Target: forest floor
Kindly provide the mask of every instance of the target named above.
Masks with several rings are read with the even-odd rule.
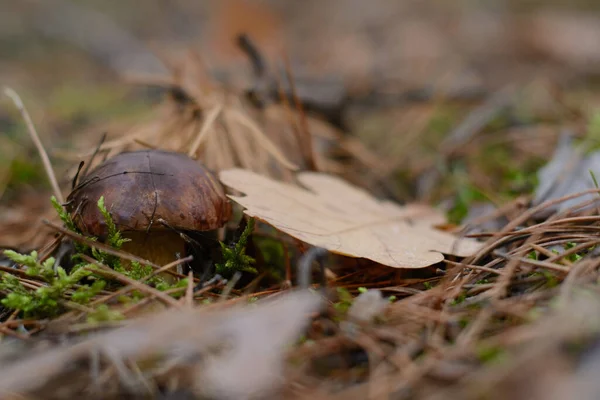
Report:
[[[600,388],[595,377],[600,329],[600,196],[600,7],[593,2],[552,3],[534,2],[426,2],[353,1],[255,2],[146,2],[143,8],[114,1],[0,1],[0,76],[5,96],[0,109],[0,339],[1,398],[124,398],[262,398],[535,399],[596,398]],[[176,279],[164,279],[164,266],[138,261],[111,222],[116,213],[111,204],[96,204],[110,233],[104,238],[89,238],[69,212],[71,195],[95,167],[123,151],[164,150],[186,154],[212,170],[229,193],[234,215],[212,236],[182,231],[189,254],[170,265]],[[51,162],[45,165],[35,134]],[[209,251],[197,243],[208,240]]]

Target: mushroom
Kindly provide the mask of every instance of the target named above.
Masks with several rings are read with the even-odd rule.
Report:
[[[212,231],[223,226],[231,217],[232,209],[223,187],[214,174],[199,163],[183,154],[157,150],[145,150],[121,153],[105,161],[83,177],[67,198],[66,208],[79,230],[86,235],[96,237],[103,242],[109,233],[104,219],[97,206],[98,201],[103,195],[105,205],[117,227],[130,241],[124,244],[123,250],[158,265],[165,265],[185,255],[185,240],[180,236],[179,231]]]

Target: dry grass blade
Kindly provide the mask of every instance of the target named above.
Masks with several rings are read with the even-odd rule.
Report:
[[[209,110],[205,119],[202,124],[201,128],[197,136],[192,143],[187,156],[194,157],[202,144],[206,139],[209,133],[212,126],[221,112],[223,107],[222,105],[218,105],[213,108]]]
[[[11,99],[21,114],[26,124],[31,138],[34,143],[41,158],[50,183],[53,189],[55,197],[61,204],[64,203],[64,199],[47,153],[40,139],[34,124],[18,93],[10,88],[6,87],[4,90],[5,95]]]
[[[263,146],[267,152],[271,155],[285,167],[293,171],[298,170],[298,166],[289,161],[265,134],[261,130],[255,123],[246,116],[236,110],[229,110],[226,112],[230,113],[233,119],[239,121],[241,125],[245,126],[248,130],[254,136],[255,140]]]

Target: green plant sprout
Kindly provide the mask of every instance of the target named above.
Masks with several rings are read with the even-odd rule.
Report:
[[[70,230],[75,232],[80,233],[77,228],[74,222],[69,214],[58,201],[55,196],[51,196],[51,202],[59,217],[65,226]]]
[[[596,189],[599,189],[598,181],[596,177],[594,172],[590,169],[589,172],[591,176],[593,182]]]
[[[123,244],[130,241],[130,239],[123,238],[120,231],[117,228],[114,222],[110,213],[106,208],[103,195],[101,196],[97,203],[98,208],[102,215],[105,220],[108,230],[108,237],[107,244],[117,249],[121,248]]]
[[[104,198],[102,195],[97,202],[97,206],[106,223],[108,233],[106,241],[106,244],[119,251],[124,244],[130,240],[122,237],[121,233],[117,228],[110,213],[107,209],[104,202]],[[121,270],[121,263],[119,257],[108,254],[95,248],[92,248],[92,256],[99,261],[120,272],[127,273]],[[134,270],[137,266],[132,266]],[[97,240],[97,238],[93,238],[92,240]]]
[[[237,271],[257,274],[257,269],[251,266],[257,261],[253,258],[245,254],[247,242],[249,237],[253,231],[254,227],[254,219],[250,218],[245,228],[238,241],[234,245],[230,246],[225,245],[223,242],[220,242],[224,263],[216,263],[216,272],[225,277],[230,277]]]
[[[345,314],[351,306],[354,299],[351,293],[345,288],[341,287],[337,287],[336,289],[338,296],[339,300],[332,305],[339,313]]]

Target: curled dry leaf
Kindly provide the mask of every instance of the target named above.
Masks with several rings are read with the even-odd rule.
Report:
[[[443,261],[443,253],[466,257],[480,248],[480,243],[470,239],[460,239],[448,233],[437,230],[433,226],[446,222],[443,214],[428,206],[415,204],[403,206],[373,198],[370,194],[332,175],[306,172],[298,174],[297,178],[306,188],[276,181],[249,171],[240,169],[232,169],[220,172],[220,179],[226,185],[246,195],[229,197],[246,208],[245,213],[257,218],[298,239],[315,246],[323,247],[332,252],[348,256],[366,258],[387,266],[399,268],[421,268]]]

